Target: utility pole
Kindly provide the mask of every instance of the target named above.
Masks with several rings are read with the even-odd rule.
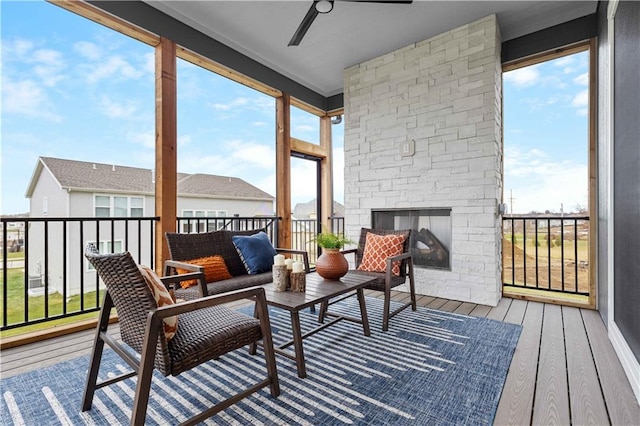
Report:
[[[514,214],[513,206],[513,202],[515,199],[512,194],[512,190],[510,190],[510,194],[509,198],[510,204],[510,214]]]

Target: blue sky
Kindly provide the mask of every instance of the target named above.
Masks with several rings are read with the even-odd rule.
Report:
[[[513,200],[513,212],[522,213],[551,211],[559,213],[562,205],[564,212],[576,211],[577,206],[588,207],[588,52],[583,52],[509,72],[503,74],[505,172],[504,183],[504,201],[511,207],[510,196]]]
[[[2,17],[2,127],[1,131],[2,183],[2,215],[29,211],[28,201],[24,196],[38,157],[47,156],[147,168],[154,167],[154,52],[153,48],[51,4],[40,1],[20,2],[0,1]],[[275,99],[179,59],[178,66],[178,170],[187,173],[204,173],[239,177],[275,196]],[[292,162],[292,204],[315,199],[315,164],[295,158]],[[319,141],[318,118],[293,107],[291,120],[293,137],[315,143]],[[334,126],[335,199],[343,203],[343,124]]]
[[[47,156],[147,168],[154,166],[154,59],[153,48],[51,4],[40,1],[16,2],[0,1],[2,54],[1,171],[2,202],[0,208],[2,214],[25,213],[30,208],[24,195],[38,157]],[[514,212],[559,210],[562,202],[566,212],[587,203],[587,128],[585,99],[587,60],[584,54],[505,74],[504,82],[505,130],[505,203],[512,192]],[[239,177],[275,196],[275,99],[178,59],[178,170],[187,173],[204,173]],[[295,159],[292,163],[292,204],[315,199],[315,168],[309,162]],[[292,113],[292,137],[318,143],[318,118],[295,109]],[[334,127],[334,193],[336,201],[343,202],[343,124]]]

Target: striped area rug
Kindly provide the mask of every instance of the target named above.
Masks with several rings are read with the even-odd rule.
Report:
[[[360,325],[343,321],[304,340],[308,378],[298,379],[294,361],[276,355],[282,394],[275,400],[266,388],[211,418],[204,424],[259,425],[342,425],[432,424],[455,425],[492,423],[521,327],[492,320],[420,308],[416,312],[405,310],[393,319],[388,332],[381,332],[382,300],[366,298],[372,334],[365,338]],[[135,378],[96,391],[92,410],[82,413],[80,407],[88,360],[85,356],[33,372],[1,380],[0,414],[3,424],[46,425],[111,425],[128,424],[135,390]],[[154,376],[146,424],[172,425],[183,421],[219,400],[265,377],[263,357],[250,355],[244,350],[240,350],[175,377]],[[270,313],[275,343],[290,339],[289,313],[273,308]],[[100,372],[102,380],[129,369],[112,350],[106,350]],[[359,312],[356,299],[351,298],[332,306],[332,311]],[[317,326],[316,316],[307,312],[300,314],[303,329]]]

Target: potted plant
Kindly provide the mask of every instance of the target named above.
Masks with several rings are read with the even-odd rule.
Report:
[[[320,232],[314,240],[322,249],[322,253],[318,258],[315,264],[316,272],[322,277],[329,280],[336,280],[342,277],[348,272],[349,266],[348,262],[340,250],[346,245],[353,242],[342,235],[329,232]]]

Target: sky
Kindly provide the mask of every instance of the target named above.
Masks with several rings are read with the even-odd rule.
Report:
[[[25,194],[39,156],[45,156],[153,169],[154,165],[155,128],[154,51],[151,47],[44,1],[12,2],[0,0],[2,56],[1,167],[1,214],[28,213],[29,204]],[[178,171],[188,173],[203,173],[241,178],[275,197],[275,99],[178,58],[177,68],[178,104]],[[315,199],[316,181],[315,163],[298,159],[292,159],[292,206]],[[291,133],[293,137],[313,143],[319,143],[319,118],[296,108],[292,108]],[[333,126],[335,200],[343,202],[343,124]]]
[[[0,1],[2,64],[0,126],[1,189],[0,212],[4,214],[26,213],[30,209],[25,194],[39,156],[45,156],[153,169],[154,162],[154,53],[151,47],[44,1]],[[566,213],[587,204],[587,122],[586,118],[587,56],[582,54],[504,74],[505,201],[514,213],[549,210],[559,212],[562,204]],[[178,59],[178,171],[188,173],[203,173],[238,177],[275,196],[275,99]],[[315,165],[301,159],[292,159],[292,206],[315,199]],[[344,203],[343,122],[333,126],[334,160],[334,199]],[[319,141],[318,118],[294,107],[291,119],[292,137],[314,143]]]
[[[508,206],[510,212],[516,213],[545,212],[575,212],[588,206],[588,56],[587,51],[508,72],[503,74],[504,172],[504,201]]]

